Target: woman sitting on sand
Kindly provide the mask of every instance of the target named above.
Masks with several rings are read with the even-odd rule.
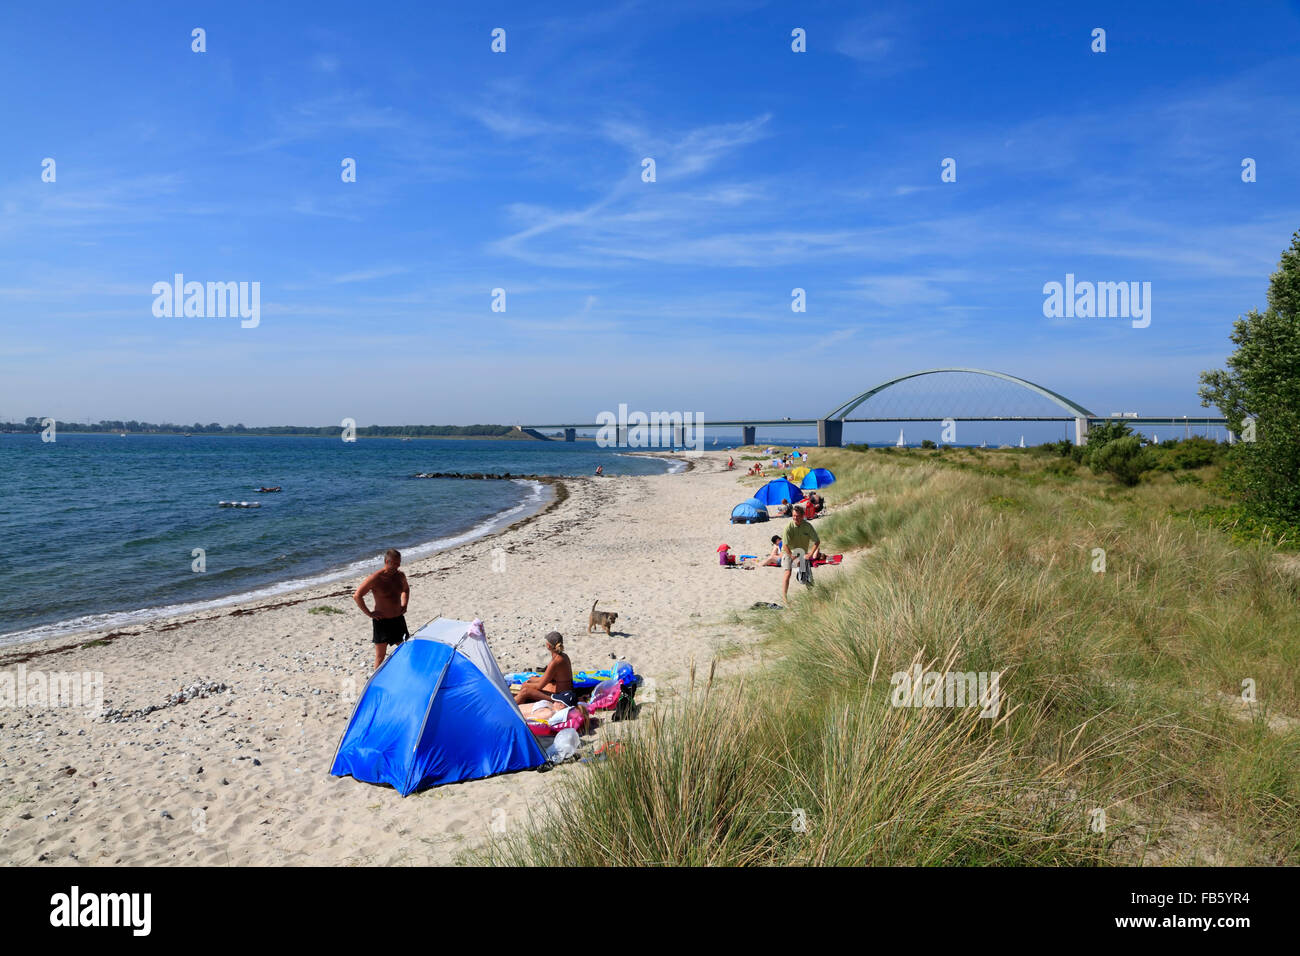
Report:
[[[554,631],[546,635],[545,643],[552,656],[545,670],[541,675],[527,679],[515,696],[516,703],[522,704],[536,701],[557,700],[570,707],[574,706],[575,700],[573,689],[573,674],[569,656],[565,654],[562,635]]]

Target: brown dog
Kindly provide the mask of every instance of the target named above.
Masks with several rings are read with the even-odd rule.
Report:
[[[592,608],[589,616],[588,633],[594,628],[598,627],[603,628],[608,636],[611,636],[611,629],[618,617],[618,612],[597,611],[596,606],[598,600],[593,602]]]

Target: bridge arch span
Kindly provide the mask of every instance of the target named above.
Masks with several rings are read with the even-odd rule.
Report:
[[[901,382],[926,375],[945,373],[966,373],[986,376],[1010,382],[1037,394],[1047,399],[1068,413],[1070,417],[1087,419],[1098,417],[1086,408],[1045,387],[1005,373],[983,369],[958,367],[954,368],[937,368],[913,372],[891,379],[853,397],[824,416],[825,420],[838,420],[842,423],[852,411],[872,397]]]

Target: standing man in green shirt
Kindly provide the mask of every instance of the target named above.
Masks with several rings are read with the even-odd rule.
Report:
[[[793,510],[793,517],[791,522],[787,524],[782,540],[782,602],[788,604],[787,593],[792,570],[796,561],[801,557],[811,561],[820,555],[820,540],[817,532],[805,517],[805,510],[803,504],[795,504]]]

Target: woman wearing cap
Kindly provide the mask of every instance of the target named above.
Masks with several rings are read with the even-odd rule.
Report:
[[[570,659],[564,651],[563,636],[557,632],[553,631],[545,636],[545,643],[552,656],[544,672],[538,676],[529,678],[515,695],[516,702],[521,704],[538,701],[555,700],[569,707],[574,706],[573,677]]]

